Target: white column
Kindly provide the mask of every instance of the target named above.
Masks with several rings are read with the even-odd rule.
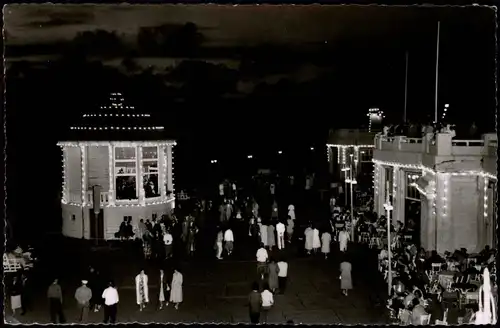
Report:
[[[392,196],[393,194],[392,200],[394,209],[393,212],[392,220],[392,224],[394,224],[399,220],[400,210],[401,205],[398,193],[399,193],[400,187],[398,184],[399,182],[399,175],[400,169],[397,165],[393,167],[392,192]]]
[[[145,204],[145,194],[143,180],[143,173],[142,152],[142,146],[138,146],[136,149],[137,153],[137,162],[136,177],[137,175],[136,187],[138,191],[138,196],[139,204],[144,206]]]
[[[86,206],[87,204],[87,150],[85,146],[81,145],[80,144],[81,162],[81,200],[82,206]]]
[[[115,168],[114,161],[115,157],[114,152],[114,146],[115,145],[111,144],[108,147],[108,162],[109,180],[108,201],[108,206],[115,206]]]
[[[172,191],[172,196],[175,196],[174,186],[173,179],[173,160],[172,145],[168,145],[166,149],[167,161],[167,176],[168,178],[167,182],[168,190]]]
[[[378,185],[378,191],[379,195],[377,207],[377,212],[379,216],[383,215],[384,214],[385,216],[384,204],[387,196],[385,190],[385,182],[386,180],[385,167],[381,165],[377,165],[378,167],[379,172]]]
[[[162,146],[158,147],[158,151],[159,163],[158,162],[159,170],[159,188],[161,188],[161,198],[164,202],[167,198],[166,194],[167,186],[166,184],[167,180],[167,172],[166,151],[166,147]]]

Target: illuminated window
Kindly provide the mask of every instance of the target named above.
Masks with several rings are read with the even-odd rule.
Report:
[[[146,198],[159,197],[160,193],[158,163],[158,147],[142,147],[142,155],[143,177],[142,175],[143,182],[143,186]]]
[[[138,199],[138,196],[136,182],[137,166],[136,147],[115,147],[115,163],[114,163],[116,183],[116,200],[127,200]]]

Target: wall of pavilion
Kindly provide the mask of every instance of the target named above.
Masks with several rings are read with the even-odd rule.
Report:
[[[441,253],[464,247],[472,252],[480,250],[486,245],[494,246],[496,242],[496,182],[497,134],[484,134],[481,140],[454,140],[451,134],[439,133],[434,137],[431,133],[423,138],[409,138],[402,136],[392,137],[376,136],[373,160],[374,164],[374,193],[375,211],[380,215],[387,215],[383,205],[388,202],[393,205],[392,222],[400,221],[406,224],[411,220],[415,222],[418,230],[418,238],[422,247],[431,250],[435,249]]]

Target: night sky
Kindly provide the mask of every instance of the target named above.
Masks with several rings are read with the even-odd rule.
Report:
[[[184,176],[193,175],[198,165],[202,174],[211,174],[208,168],[198,163],[233,153],[242,156],[248,153],[268,153],[280,149],[289,152],[308,149],[312,145],[323,145],[329,128],[367,126],[366,113],[371,106],[383,109],[389,122],[401,122],[404,104],[405,52],[409,51],[408,97],[408,118],[413,121],[427,121],[434,114],[435,65],[437,21],[441,21],[441,36],[439,78],[439,108],[450,103],[448,119],[459,124],[470,124],[474,119],[483,131],[493,131],[495,127],[495,10],[483,7],[437,7],[279,6],[165,5],[159,6],[103,5],[10,5],[4,8],[4,35],[6,40],[8,149],[11,209],[16,213],[22,213],[22,192],[34,178],[41,189],[51,189],[36,202],[54,202],[60,172],[57,141],[80,114],[97,108],[108,92],[121,92],[141,110],[156,115],[168,132],[179,140],[180,160],[190,164],[176,165]],[[302,158],[309,155],[299,152],[291,156]]]

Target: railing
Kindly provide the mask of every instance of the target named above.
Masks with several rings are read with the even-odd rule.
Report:
[[[452,140],[452,146],[469,147],[480,147],[484,146],[484,140]]]
[[[423,140],[423,138],[413,138],[403,137],[401,140],[402,143],[415,144],[422,144]]]
[[[109,192],[101,192],[100,195],[100,203],[103,204],[107,204],[109,201]],[[89,204],[93,204],[93,191],[87,191],[86,196],[86,202]]]

